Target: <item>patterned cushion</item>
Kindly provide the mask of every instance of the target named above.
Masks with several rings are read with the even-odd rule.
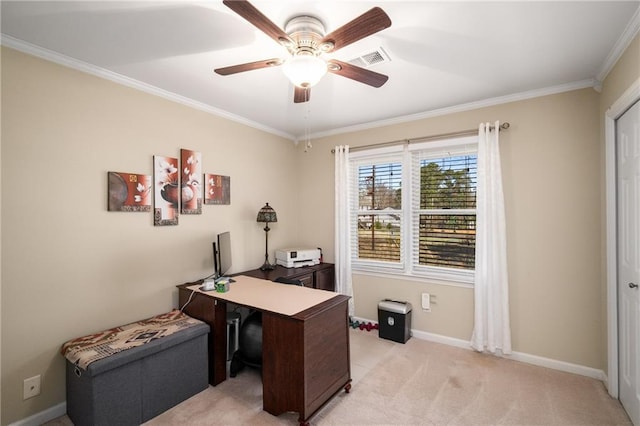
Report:
[[[139,347],[145,344],[181,331],[204,323],[188,316],[179,310],[173,311],[144,320],[85,336],[73,339],[63,344],[60,353],[67,358],[71,363],[84,370],[92,363],[123,351]]]

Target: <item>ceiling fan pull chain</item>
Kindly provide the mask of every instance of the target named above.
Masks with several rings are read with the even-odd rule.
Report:
[[[305,118],[306,123],[305,126],[305,147],[304,151],[307,152],[312,146],[310,139],[310,118],[311,110],[310,103],[307,103],[307,110]]]

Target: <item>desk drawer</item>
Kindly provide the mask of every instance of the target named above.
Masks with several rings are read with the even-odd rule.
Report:
[[[301,276],[296,276],[295,279],[300,279],[298,280],[302,281],[304,287],[314,288],[314,278],[313,273],[307,273],[309,274],[299,275]]]

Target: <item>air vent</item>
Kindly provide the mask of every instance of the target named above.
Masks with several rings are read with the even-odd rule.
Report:
[[[381,46],[378,49],[364,53],[348,62],[354,65],[366,68],[382,63],[391,61],[389,57],[385,50]]]

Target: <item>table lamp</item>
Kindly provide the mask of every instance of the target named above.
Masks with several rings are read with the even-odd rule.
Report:
[[[277,217],[276,213],[270,205],[267,202],[266,205],[259,210],[257,217],[257,222],[261,222],[265,223],[264,232],[265,230],[265,261],[260,269],[264,271],[267,270],[272,270],[276,266],[269,263],[268,254],[268,241],[269,223],[273,222],[277,222]]]

